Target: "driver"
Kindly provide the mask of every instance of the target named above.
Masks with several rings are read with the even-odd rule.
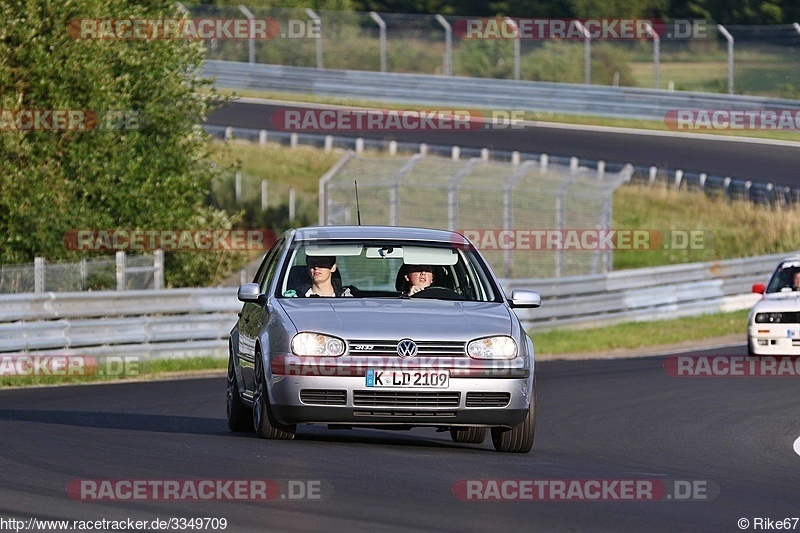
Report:
[[[409,265],[406,273],[404,277],[407,282],[409,287],[408,292],[409,297],[431,286],[434,280],[433,267],[429,265]]]
[[[795,291],[800,291],[800,270],[798,270],[794,272],[793,277],[792,289]]]

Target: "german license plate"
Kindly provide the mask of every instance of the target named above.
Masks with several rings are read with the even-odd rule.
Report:
[[[368,369],[366,375],[366,387],[392,387],[415,388],[449,388],[450,370],[396,370]]]
[[[796,339],[800,338],[800,330],[787,330],[787,337],[792,339]]]

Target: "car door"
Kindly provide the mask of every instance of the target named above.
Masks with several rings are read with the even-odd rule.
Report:
[[[239,333],[239,350],[238,355],[240,362],[246,391],[254,391],[254,382],[255,344],[262,326],[269,317],[265,311],[266,301],[262,299],[262,303],[252,302],[246,302],[243,306],[238,325]],[[253,281],[259,284],[261,295],[266,293],[282,256],[284,248],[284,240],[280,239],[271,249],[260,266]]]

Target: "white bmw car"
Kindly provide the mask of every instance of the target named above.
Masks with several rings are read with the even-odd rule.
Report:
[[[766,286],[760,283],[753,286],[753,292],[762,294],[763,298],[751,310],[748,321],[748,354],[757,356],[800,355],[800,255],[785,258],[780,263]]]

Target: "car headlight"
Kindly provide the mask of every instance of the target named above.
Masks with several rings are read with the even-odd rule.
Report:
[[[345,345],[344,341],[338,338],[317,333],[303,332],[294,336],[291,343],[292,352],[296,355],[301,356],[341,356],[345,350]]]
[[[755,319],[755,323],[782,323],[782,313],[757,313]]]
[[[505,336],[498,336],[494,337],[488,337],[474,340],[468,343],[467,348],[467,353],[471,358],[480,359],[511,359],[517,356],[517,346],[515,341],[511,337]]]

